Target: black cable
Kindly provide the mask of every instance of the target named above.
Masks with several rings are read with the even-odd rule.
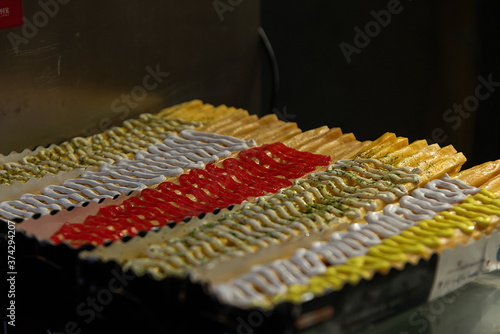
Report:
[[[269,112],[272,111],[277,102],[277,98],[279,93],[280,82],[279,75],[279,69],[275,54],[272,46],[268,38],[266,33],[262,27],[258,28],[259,35],[266,51],[271,66],[272,74],[272,81],[273,81]]]

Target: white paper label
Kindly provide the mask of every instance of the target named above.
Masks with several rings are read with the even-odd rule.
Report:
[[[484,265],[483,272],[492,272],[490,271],[500,270],[500,230],[496,230],[489,238],[486,246],[485,255],[485,260]]]
[[[465,245],[459,245],[453,249],[445,249],[439,257],[433,284],[428,300],[433,300],[461,287],[472,280],[477,276],[483,273],[493,271],[500,268],[500,231],[496,230],[489,236],[482,237],[478,240],[471,240]]]

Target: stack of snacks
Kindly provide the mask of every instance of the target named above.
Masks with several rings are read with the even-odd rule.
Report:
[[[424,139],[409,144],[408,139],[388,133],[373,141],[360,142],[351,134],[343,134],[339,128],[320,127],[303,133],[295,123],[280,122],[274,114],[259,118],[240,109],[210,106],[197,100],[166,109],[155,115],[146,115],[92,138],[78,139],[37,151],[38,160],[30,160],[27,153],[15,163],[5,163],[4,168],[10,171],[5,187],[17,187],[31,178],[76,168],[82,172],[58,179],[56,183],[38,182],[39,190],[0,202],[0,218],[21,221],[16,229],[54,246],[61,244],[80,251],[84,245],[94,248],[78,253],[82,262],[117,263],[121,270],[157,282],[173,279],[201,283],[206,287],[205,296],[217,300],[222,306],[242,310],[255,308],[273,310],[284,304],[301,305],[360,282],[425,261],[463,244],[469,245],[488,235],[497,235],[500,218],[500,160],[459,172],[466,158],[451,146],[428,145]],[[86,148],[74,148],[78,142]]]

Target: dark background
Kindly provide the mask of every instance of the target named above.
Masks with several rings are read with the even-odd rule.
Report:
[[[389,23],[347,62],[339,46],[342,42],[354,45],[355,27],[365,30],[366,24],[374,20],[371,11],[386,10],[390,0],[311,1],[201,0],[182,2],[173,0],[122,1],[73,0],[59,7],[57,13],[15,54],[8,38],[10,32],[22,35],[22,27],[0,31],[0,154],[54,143],[123,122],[110,107],[111,103],[142,83],[146,66],[158,66],[170,75],[134,109],[128,114],[129,118],[191,99],[199,99],[215,105],[224,104],[244,108],[258,115],[274,112],[287,121],[296,122],[304,130],[320,126],[341,127],[344,132],[353,132],[359,140],[374,140],[387,131],[413,140],[424,139],[444,145],[452,144],[469,158],[466,167],[500,158],[499,120],[500,94],[497,90],[464,120],[455,128],[443,119],[446,111],[475,93],[479,75],[500,83],[500,1],[493,0],[400,0],[401,13],[392,15]],[[42,9],[37,1],[23,1],[24,16],[31,20]],[[259,25],[263,27],[274,52],[272,58],[258,34]],[[214,4],[226,4],[220,16]],[[442,129],[442,136],[432,136],[434,129]]]
[[[258,28],[260,23],[259,1],[243,1],[219,17],[212,1],[202,0],[178,1],[174,0],[106,0],[54,0],[24,1],[23,7],[25,21],[23,26],[0,31],[0,153],[5,154],[37,146],[58,143],[76,136],[87,136],[122,123],[125,118],[134,118],[145,112],[155,113],[166,107],[197,98],[216,105],[224,104],[247,109],[255,113],[259,113],[261,77]],[[112,104],[142,85],[147,66],[169,74],[156,88],[148,92],[144,99],[134,103],[126,115],[113,111]],[[9,38],[13,33],[27,42],[19,44],[17,53]],[[39,4],[51,4],[51,15]]]
[[[386,132],[393,132],[411,140],[426,139],[430,142],[437,142],[442,146],[453,144],[458,151],[463,151],[468,159],[465,167],[500,158],[499,112],[500,108],[500,87],[487,99],[481,102],[478,109],[454,129],[455,122],[445,122],[442,115],[455,104],[462,104],[467,96],[474,95],[479,76],[486,78],[492,73],[494,82],[500,82],[500,2],[492,0],[475,1],[471,0],[401,0],[402,11],[392,16],[389,24],[381,30],[359,54],[353,54],[349,65],[338,44],[345,42],[354,46],[355,26],[364,31],[365,25],[374,19],[370,12],[386,9],[390,0],[319,1],[295,2],[280,1],[261,1],[262,24],[273,47],[279,68],[280,85],[278,94],[273,94],[269,61],[263,63],[264,79],[263,109],[268,112],[275,107],[281,115],[285,106],[289,121],[295,121],[304,130],[324,125],[341,127],[344,132],[353,132],[359,140],[373,140]],[[443,136],[432,136],[435,128],[443,128]]]

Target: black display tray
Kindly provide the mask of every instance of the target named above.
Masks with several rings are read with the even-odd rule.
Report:
[[[392,269],[386,274],[376,274],[369,280],[361,280],[358,284],[345,286],[341,291],[332,291],[301,304],[281,303],[269,312],[258,308],[244,309],[220,303],[210,292],[206,284],[191,281],[190,277],[180,278],[171,277],[158,281],[148,275],[138,276],[130,272],[123,272],[120,264],[114,261],[104,262],[90,258],[83,260],[78,255],[83,249],[74,249],[64,244],[58,245],[40,241],[19,231],[15,237],[15,259],[16,267],[15,282],[16,328],[3,323],[7,333],[98,333],[102,332],[137,333],[281,333],[325,333],[325,327],[328,333],[352,334],[382,320],[426,302],[434,282],[439,258],[436,254],[413,265],[408,263],[401,270]],[[2,276],[2,294],[8,293],[6,256],[2,255]],[[1,254],[7,254],[7,224],[1,224],[1,235],[0,242]],[[2,298],[2,309],[7,309],[9,298]]]
[[[197,328],[192,328],[192,332],[198,332],[205,328],[211,328],[210,332],[233,333],[299,333],[311,331],[315,332],[322,328],[328,323],[329,333],[336,333],[343,334],[354,333],[374,323],[427,301],[428,296],[432,286],[438,256],[434,255],[428,260],[422,260],[415,265],[407,264],[402,270],[392,269],[386,274],[375,274],[371,280],[362,280],[354,286],[346,285],[342,290],[330,292],[299,305],[288,303],[282,303],[278,305],[270,312],[259,308],[243,309],[222,304],[207,292],[207,287],[199,284],[192,284],[188,290],[186,303],[192,307],[197,307],[197,312],[202,320]]]

